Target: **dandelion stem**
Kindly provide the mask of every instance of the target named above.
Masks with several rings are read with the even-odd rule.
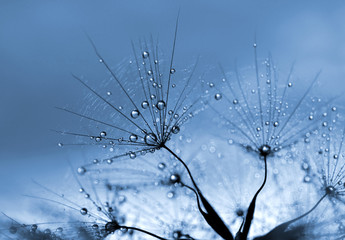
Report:
[[[266,183],[267,177],[267,157],[268,156],[264,155],[265,171],[265,175],[264,180],[262,184],[255,194],[249,206],[246,217],[242,233],[238,233],[240,236],[240,240],[246,240],[251,226],[255,210],[255,208],[256,200],[259,194],[262,190]]]
[[[234,239],[230,231],[223,221],[211,205],[206,199],[197,185],[193,177],[192,176],[191,172],[185,162],[178,156],[169,148],[167,146],[163,145],[162,147],[172,154],[175,158],[181,162],[187,171],[189,175],[195,189],[192,188],[184,184],[182,185],[187,187],[191,190],[196,194],[197,198],[198,207],[200,212],[203,216],[206,221],[214,231],[218,233],[223,239],[228,240],[232,240]],[[201,209],[200,204],[200,200],[202,204],[206,211],[206,212]]]
[[[265,235],[261,237],[256,238],[253,240],[259,240],[272,239],[272,237],[277,237],[281,235],[286,229],[289,225],[303,218],[308,215],[318,207],[318,206],[328,194],[324,194],[314,206],[308,211],[300,216],[296,218],[281,224],[275,228]]]

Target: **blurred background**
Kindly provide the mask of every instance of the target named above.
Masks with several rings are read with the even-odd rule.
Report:
[[[131,54],[131,42],[152,35],[158,38],[164,47],[171,48],[177,15],[180,10],[179,27],[175,54],[181,58],[190,58],[201,55],[204,66],[222,64],[226,70],[232,70],[236,58],[242,67],[253,63],[253,42],[256,37],[260,57],[265,57],[270,52],[280,68],[289,69],[292,63],[296,61],[296,73],[301,77],[301,81],[310,81],[318,71],[322,70],[321,80],[330,87],[324,91],[333,91],[344,90],[345,64],[345,5],[343,1],[290,1],[286,2],[272,0],[246,1],[219,0],[215,1],[195,0],[128,0],[124,1],[112,0],[95,1],[81,0],[37,1],[13,0],[1,0],[0,8],[0,174],[1,210],[13,209],[21,194],[29,192],[32,185],[31,178],[50,184],[56,182],[67,170],[66,158],[71,156],[68,149],[62,149],[57,146],[61,136],[50,129],[63,130],[69,123],[64,115],[54,107],[72,106],[81,103],[85,92],[83,88],[71,77],[71,73],[97,76],[100,70],[98,60],[86,36],[85,32],[93,39],[99,50],[111,65],[115,65]]]

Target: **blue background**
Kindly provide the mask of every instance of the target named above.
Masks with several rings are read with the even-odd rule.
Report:
[[[256,35],[260,53],[264,55],[271,52],[278,65],[287,68],[296,60],[296,71],[302,79],[310,79],[317,71],[322,70],[321,80],[329,85],[329,91],[344,89],[345,63],[345,4],[340,1],[251,1],[157,0],[120,1],[114,0],[93,1],[77,0],[44,1],[30,0],[0,0],[0,173],[1,211],[13,207],[16,198],[32,187],[31,177],[46,182],[56,182],[57,178],[66,171],[66,153],[56,146],[61,137],[49,129],[60,129],[69,124],[65,119],[66,115],[53,108],[78,102],[83,96],[80,85],[71,77],[71,72],[81,74],[96,65],[98,61],[84,33],[88,33],[96,43],[99,49],[112,64],[118,63],[131,53],[130,41],[151,35],[158,36],[161,42],[170,48],[172,42],[175,22],[177,14],[180,8],[180,18],[178,36],[177,51],[180,57],[202,56],[204,62],[211,66],[221,62],[227,69],[232,70],[234,60],[238,59],[244,66],[252,64],[253,58],[252,44]]]

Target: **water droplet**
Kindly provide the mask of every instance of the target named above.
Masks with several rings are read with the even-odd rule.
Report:
[[[175,195],[176,194],[172,191],[170,191],[167,193],[167,197],[170,199],[172,199]]]
[[[336,111],[338,109],[336,107],[332,107],[332,111]]]
[[[148,70],[147,74],[149,75],[149,76],[153,74],[152,70]]]
[[[150,97],[152,100],[155,99],[156,99],[156,95],[152,94]]]
[[[254,42],[253,47],[256,48],[257,46],[256,42],[255,44]]]
[[[311,180],[310,176],[308,175],[306,175],[303,180],[305,183],[309,183]]]
[[[155,134],[153,133],[149,133],[145,135],[144,140],[146,144],[151,145],[157,145],[157,138]]]
[[[236,99],[234,99],[233,102],[233,104],[236,104],[234,105],[238,104],[238,100]]]
[[[210,82],[212,83],[209,83],[209,87],[212,88],[214,87],[214,83]]]
[[[219,100],[223,97],[222,96],[220,93],[216,93],[215,95],[215,99],[218,100]]]
[[[131,113],[131,117],[134,119],[138,118],[140,114],[141,113],[137,110],[133,110]]]
[[[159,163],[158,165],[158,169],[162,170],[165,169],[166,165],[165,163]]]
[[[177,119],[179,116],[179,114],[174,114],[174,118]]]
[[[138,136],[134,134],[131,134],[129,138],[130,141],[132,142],[136,142],[138,140]]]
[[[145,51],[142,53],[142,57],[145,59],[149,57],[149,52]]]
[[[101,57],[99,60],[100,63],[103,63],[103,59]]]
[[[147,109],[149,105],[150,104],[146,101],[143,101],[141,105],[143,109]]]
[[[292,82],[288,83],[288,87],[292,87],[294,85],[291,83]]]
[[[83,167],[79,167],[77,170],[78,174],[83,175],[86,173],[86,169]]]
[[[59,147],[63,147],[63,143],[59,143],[57,144]]]
[[[177,174],[172,174],[170,177],[170,182],[174,184],[177,183],[181,182],[179,181],[181,180],[179,175]]]
[[[309,120],[313,120],[314,116],[313,118],[313,115],[310,115],[309,118]]]
[[[80,212],[82,215],[86,215],[88,212],[89,211],[85,208],[82,208],[81,207]]]
[[[274,127],[278,127],[279,126],[279,122],[277,121],[276,120],[273,124]]]
[[[101,141],[101,137],[96,137],[95,140],[96,142],[100,142]]]
[[[159,110],[163,110],[165,107],[165,102],[161,100],[159,101],[158,101],[156,106]]]
[[[170,74],[173,74],[177,71],[173,68],[170,69]]]
[[[112,95],[112,94],[109,90],[106,94],[109,96]]]
[[[338,159],[338,155],[336,154],[334,154],[333,157],[334,159]]]
[[[103,132],[100,132],[100,135],[102,138],[106,137],[107,133],[105,131],[101,131]]]
[[[136,157],[136,153],[134,152],[129,152],[129,155],[131,159],[137,158]]]
[[[176,125],[172,127],[172,133],[176,134],[179,133],[180,129],[179,126]]]
[[[322,124],[323,127],[327,127],[328,124],[325,120]]]
[[[172,84],[172,88],[175,88],[176,86],[176,84]]]

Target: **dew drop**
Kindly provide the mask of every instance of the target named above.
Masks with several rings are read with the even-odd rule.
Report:
[[[274,127],[278,127],[279,126],[279,122],[277,121],[276,120],[273,124]]]
[[[291,83],[292,82],[288,83],[288,87],[292,87],[294,85]]]
[[[155,134],[153,133],[149,133],[145,135],[144,140],[146,144],[151,145],[157,145],[157,138]]]
[[[106,137],[107,133],[105,131],[101,131],[103,132],[100,132],[100,135],[102,138]]]
[[[236,104],[234,105],[238,104],[238,100],[236,99],[234,99],[233,102],[233,104]]]
[[[106,94],[109,96],[113,95],[112,94],[109,90]]]
[[[131,159],[135,159],[136,157],[136,153],[134,152],[129,152],[129,155]]]
[[[140,114],[141,113],[137,110],[133,110],[131,113],[131,117],[134,119],[138,118]]]
[[[131,134],[129,138],[130,141],[132,142],[136,142],[138,140],[138,136],[134,134]]]
[[[81,207],[80,212],[82,215],[86,215],[88,212],[89,211],[85,208],[82,208]]]
[[[159,101],[158,101],[156,106],[159,110],[163,110],[164,109],[166,104],[165,103],[165,102],[161,100]]]
[[[144,101],[141,103],[141,107],[144,109],[147,109],[149,105],[150,104],[146,101]]]
[[[222,97],[223,96],[219,93],[216,93],[214,97],[215,97],[216,100],[220,100]]]
[[[170,191],[167,193],[167,197],[170,199],[172,199],[175,195],[176,194],[172,191]]]
[[[172,88],[175,88],[176,86],[176,84],[172,84]]]
[[[63,147],[63,143],[59,143],[57,144],[59,147]]]
[[[86,169],[84,167],[80,167],[77,169],[77,173],[81,175],[84,175],[86,173]]]
[[[96,142],[100,142],[101,141],[101,137],[96,137],[95,140]]]
[[[313,120],[314,116],[313,118],[313,115],[310,115],[309,118],[309,120]]]
[[[145,59],[149,57],[149,52],[145,51],[142,53],[142,57]]]
[[[336,107],[332,107],[332,111],[336,111],[338,109]]]
[[[173,68],[170,69],[170,74],[173,74],[177,71]]]
[[[311,180],[310,176],[308,175],[306,175],[303,180],[305,183],[309,183]]]
[[[165,169],[166,165],[166,164],[161,162],[161,163],[158,164],[158,169],[163,170]]]
[[[257,46],[256,42],[255,44],[254,42],[253,47],[256,48]]]
[[[176,134],[179,133],[180,129],[179,126],[176,125],[172,127],[172,133]]]

